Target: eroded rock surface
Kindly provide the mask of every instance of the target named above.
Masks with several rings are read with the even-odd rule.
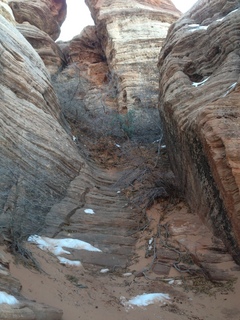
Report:
[[[40,1],[24,0],[16,0],[8,2],[13,11],[14,17],[18,23],[28,22],[48,34],[54,40],[56,40],[60,34],[60,27],[65,19],[66,15],[66,0],[44,0]]]
[[[8,1],[7,0],[3,0],[1,1],[0,2],[0,13],[4,18],[13,23],[15,23],[15,19],[12,11],[8,4]]]
[[[66,187],[73,178],[78,174],[81,167],[81,159],[74,143],[67,124],[62,116],[56,95],[51,85],[48,73],[42,61],[37,53],[16,28],[0,16],[0,48],[1,52],[0,65],[1,71],[0,80],[1,114],[0,156],[1,160],[0,205],[2,212],[1,219],[1,228],[6,228],[7,232],[13,232],[18,239],[19,235],[24,237],[30,232],[43,227],[44,215],[55,200],[64,195]]]
[[[190,205],[214,231],[216,235],[221,237],[237,262],[240,263],[240,205],[240,195],[239,191],[240,183],[239,164],[240,166],[239,139],[240,122],[239,117],[239,70],[240,61],[239,54],[240,50],[239,41],[240,14],[238,1],[227,2],[219,0],[210,1],[201,0],[197,4],[172,26],[160,55],[159,63],[160,73],[160,108],[172,166],[187,199]]]
[[[125,111],[145,107],[153,107],[157,105],[158,84],[157,59],[163,40],[166,36],[169,26],[179,17],[179,13],[170,1],[131,1],[127,3],[124,1],[101,1],[87,0],[86,2],[90,9],[97,28],[97,33],[104,51],[111,74],[111,78],[116,79],[117,87],[118,108]]]
[[[17,28],[33,47],[41,57],[44,63],[51,75],[55,74],[60,70],[61,70],[65,63],[65,59],[64,55],[59,47],[48,34],[36,27],[28,23],[17,24]]]

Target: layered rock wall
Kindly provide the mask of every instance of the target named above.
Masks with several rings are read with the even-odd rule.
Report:
[[[68,126],[62,116],[56,95],[51,84],[49,75],[42,61],[37,53],[16,28],[0,15],[0,94],[1,98],[0,119],[0,149],[1,171],[0,193],[1,223],[1,228],[10,227],[2,221],[16,221],[16,229],[21,235],[21,228],[29,227],[28,222],[46,213],[55,200],[63,196],[69,183],[78,173],[81,167],[81,159],[71,136]],[[43,227],[42,220],[40,224],[36,223],[34,227]],[[32,227],[30,232],[34,232]]]
[[[60,34],[60,27],[65,19],[67,11],[66,0],[43,0],[39,1],[33,0],[11,0],[7,2],[12,9],[15,18],[18,23],[22,23],[27,22],[48,34],[54,40],[56,40]]]
[[[240,90],[238,85],[240,70],[240,47],[239,43],[240,31],[240,12],[238,1],[204,0],[199,2],[171,27],[160,55],[159,63],[160,75],[160,99],[159,104],[172,166],[187,199],[192,208],[197,211],[203,220],[212,227],[216,234],[223,238],[236,261],[240,264],[240,169],[240,150],[239,145],[240,141],[239,98]]]
[[[113,84],[117,84],[117,89],[118,107],[120,111],[136,110],[145,107],[156,107],[158,91],[158,80],[157,61],[160,49],[163,41],[166,36],[169,26],[179,17],[179,13],[171,1],[143,1],[135,0],[128,2],[124,0],[118,1],[103,0],[105,1],[89,0],[85,0],[91,12],[97,28],[97,33],[106,56],[107,62],[111,73],[110,77]]]

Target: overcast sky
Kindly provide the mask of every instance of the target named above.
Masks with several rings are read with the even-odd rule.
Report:
[[[70,40],[76,35],[80,33],[85,26],[94,24],[92,19],[88,8],[86,5],[84,0],[67,0],[67,17],[64,23],[61,28],[61,34],[58,40],[61,40],[65,41]],[[182,12],[186,12],[197,0],[172,0],[176,7]]]

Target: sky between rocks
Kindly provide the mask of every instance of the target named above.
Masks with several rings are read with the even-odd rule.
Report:
[[[91,17],[89,9],[86,5],[84,0],[67,0],[68,11],[66,20],[65,21],[61,28],[61,32],[60,36],[58,40],[62,40],[65,41],[70,40],[76,35],[80,33],[85,26],[90,25],[94,25],[93,21]],[[172,0],[176,7],[182,12],[186,12],[197,0]]]

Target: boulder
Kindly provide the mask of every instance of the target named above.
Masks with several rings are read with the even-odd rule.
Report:
[[[221,238],[236,261],[240,263],[240,160],[239,145],[240,141],[239,132],[240,128],[239,97],[240,49],[239,40],[240,14],[239,1],[201,0],[171,27],[159,57],[160,83],[160,93],[159,104],[166,142],[172,167],[187,200],[192,209],[198,213],[203,221],[214,230],[215,234]]]

